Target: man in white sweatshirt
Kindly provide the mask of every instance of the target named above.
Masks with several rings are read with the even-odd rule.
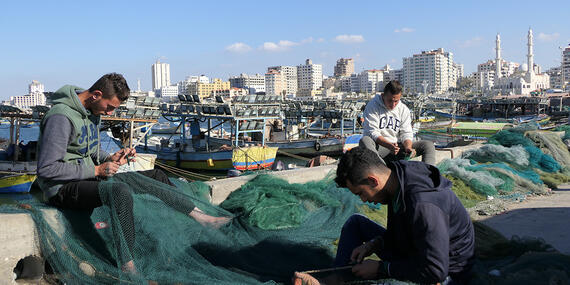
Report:
[[[359,145],[377,152],[380,157],[384,160],[398,160],[418,155],[422,155],[422,161],[428,164],[435,165],[435,148],[433,142],[424,140],[413,142],[413,137],[410,112],[406,105],[400,102],[402,91],[402,87],[398,80],[392,80],[385,86],[383,94],[375,96],[367,105],[364,111],[364,135],[360,141]]]

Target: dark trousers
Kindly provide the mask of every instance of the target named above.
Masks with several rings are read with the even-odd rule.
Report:
[[[371,137],[367,136],[363,136],[359,142],[359,146],[362,147],[367,148],[378,153],[379,157],[385,161],[390,161],[401,160],[405,159],[406,155],[403,151],[403,144],[398,143],[400,150],[397,155],[392,154],[390,150],[384,147],[377,144]],[[413,142],[412,148],[416,150],[417,156],[422,156],[422,162],[432,165],[435,165],[435,147],[433,142],[425,140],[421,140]]]
[[[353,250],[364,243],[369,241],[378,236],[383,236],[386,231],[386,229],[380,225],[364,216],[359,214],[354,214],[346,221],[342,228],[337,251],[333,266],[336,267],[345,266],[351,263],[351,255]]]
[[[48,202],[49,204],[62,209],[83,210],[92,212],[94,208],[104,206],[99,191],[99,185],[102,181],[95,179],[69,182],[61,187],[56,195],[50,198]],[[110,200],[114,207],[110,207],[115,213],[121,226],[121,230],[130,253],[131,253],[134,245],[135,237],[133,211],[133,200],[130,186],[122,182],[117,182],[113,184]],[[168,205],[182,212],[188,213],[195,207],[194,204],[186,199],[181,199],[173,192],[171,193],[166,189],[159,191],[152,187],[148,189],[132,189],[138,193],[147,193],[156,196]],[[136,172],[145,176],[169,185],[174,186],[170,181],[165,173],[159,170],[149,170]],[[122,174],[120,173],[114,176],[119,179]],[[130,260],[121,260],[122,263]]]
[[[375,237],[382,236],[386,233],[386,229],[375,222],[360,214],[354,214],[346,221],[342,228],[337,251],[333,266],[338,267],[345,266],[351,263],[351,259],[350,258],[353,250],[364,243],[369,241]],[[452,277],[448,276],[441,285],[450,285],[467,284],[468,282],[467,274],[458,274]],[[380,253],[379,257],[384,260],[390,261],[393,257],[392,254]]]

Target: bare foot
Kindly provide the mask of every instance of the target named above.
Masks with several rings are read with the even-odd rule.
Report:
[[[294,275],[293,280],[293,284],[296,285],[320,285],[320,283],[317,279],[310,275],[306,273],[299,272],[295,272]]]
[[[192,212],[189,213],[189,215],[202,225],[217,229],[226,224],[232,219],[228,217],[216,217],[206,214],[196,207]]]
[[[131,260],[121,266],[121,269],[124,273],[137,274],[137,270],[134,264],[134,262],[135,261]]]

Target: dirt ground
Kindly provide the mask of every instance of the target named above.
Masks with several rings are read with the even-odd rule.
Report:
[[[551,245],[561,253],[570,254],[570,184],[565,185],[561,185],[559,190],[553,190],[553,195],[543,196],[533,196],[522,202],[518,203],[509,204],[506,212],[493,216],[481,216],[476,219],[493,228],[509,239],[513,236],[542,238],[547,243]]]

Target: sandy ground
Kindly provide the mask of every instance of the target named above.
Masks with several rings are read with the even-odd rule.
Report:
[[[556,249],[562,253],[570,254],[570,184],[565,185],[561,185],[559,190],[554,190],[552,195],[546,196],[537,196],[531,197],[523,202],[508,205],[508,210],[501,214],[488,217],[482,216],[477,219],[490,226],[508,238],[513,236],[541,238]]]

